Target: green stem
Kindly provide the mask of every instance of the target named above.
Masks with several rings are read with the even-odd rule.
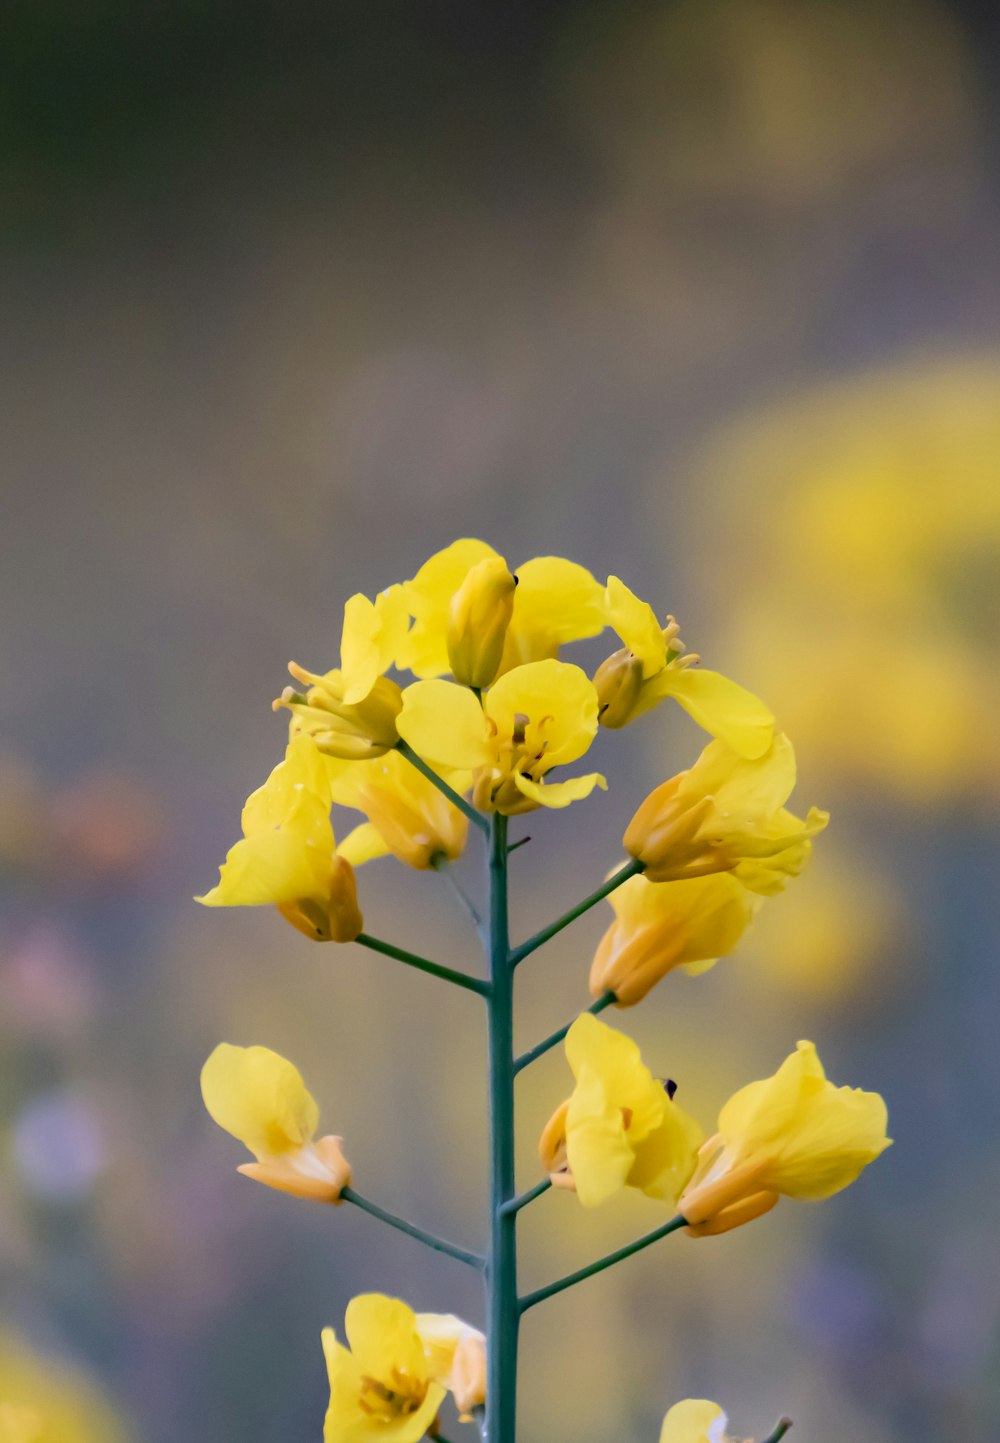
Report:
[[[773,1430],[762,1443],[778,1443],[793,1425],[791,1419],[787,1417],[782,1417]]]
[[[442,793],[461,812],[487,836],[490,831],[490,824],[486,817],[456,791],[423,760],[404,740],[400,739],[396,744],[396,749]]]
[[[494,813],[489,854],[489,958],[491,982],[488,1003],[490,1133],[490,1243],[486,1275],[488,1333],[487,1392],[484,1436],[488,1443],[515,1443],[517,1363],[519,1321],[516,1250],[516,1211],[507,1207],[515,1198],[513,1030],[513,970],[510,959],[507,884],[507,818]]]
[[[359,944],[433,976],[483,996],[489,996],[490,988],[488,983],[429,960],[394,945],[382,941],[363,932],[354,939]]]
[[[688,1225],[686,1220],[681,1214],[672,1220],[637,1240],[574,1272],[527,1295],[520,1300],[520,1309],[522,1313],[560,1292],[616,1264],[673,1232]]]
[[[551,1188],[552,1184],[551,1179],[547,1177],[526,1192],[512,1199],[503,1205],[501,1209],[503,1213],[516,1213],[535,1199]]]
[[[444,1253],[479,1270],[485,1266],[485,1260],[479,1255],[434,1235],[403,1218],[381,1207],[359,1193],[352,1187],[344,1187],[340,1195],[342,1200],[353,1204],[363,1211],[398,1230],[416,1239],[435,1251]]]
[[[525,958],[629,879],[644,870],[644,864],[637,859],[631,859],[610,878],[575,907],[510,951],[510,966],[515,967]]]
[[[515,1074],[519,1072],[564,1040],[573,1023],[568,1023],[556,1031],[532,1048],[515,1059],[514,1066]],[[586,1011],[593,1015],[597,1015],[615,1003],[615,993],[608,991],[596,1000]]]

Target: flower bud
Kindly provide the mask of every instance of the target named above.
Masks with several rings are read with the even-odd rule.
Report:
[[[609,656],[600,666],[592,679],[598,695],[600,724],[610,729],[619,729],[633,719],[643,684],[643,665],[628,648],[622,648]]]
[[[680,879],[728,868],[733,862],[725,857],[714,858],[710,842],[698,837],[699,828],[712,807],[712,797],[699,797],[680,790],[685,773],[664,782],[649,795],[636,811],[623,837],[624,850],[643,864],[647,879],[656,882]]]
[[[452,1394],[461,1422],[473,1422],[473,1409],[484,1406],[486,1399],[487,1375],[486,1341],[481,1333],[471,1330],[457,1344],[447,1385]]]
[[[539,1141],[539,1156],[543,1167],[548,1174],[553,1187],[576,1192],[576,1185],[568,1162],[567,1147],[567,1117],[570,1099],[566,1099],[555,1111],[546,1124]]]
[[[278,904],[277,908],[287,921],[311,940],[343,942],[353,941],[363,929],[363,917],[358,904],[355,875],[352,865],[342,856],[334,855],[331,859],[327,894],[324,898],[304,897],[289,903]]]
[[[356,703],[344,703],[345,684],[342,673],[335,670],[322,676],[308,672],[293,662],[289,664],[289,673],[309,687],[304,696],[288,686],[273,704],[273,709],[286,708],[292,712],[292,732],[309,734],[319,749],[329,755],[347,760],[361,760],[382,755],[398,743],[396,720],[402,706],[401,688],[386,676],[379,677],[363,700]]]
[[[448,657],[455,680],[469,687],[484,688],[493,681],[498,671],[513,610],[516,581],[501,557],[486,557],[470,569],[450,602],[447,630]]]

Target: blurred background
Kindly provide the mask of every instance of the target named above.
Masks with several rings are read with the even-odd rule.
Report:
[[[381,1290],[480,1321],[476,1279],[352,1209],[325,1210],[250,1186],[234,1169],[245,1154],[204,1115],[197,1072],[215,1042],[264,1043],[296,1059],[369,1196],[475,1245],[485,1176],[482,1025],[477,1002],[355,947],[311,946],[270,911],[207,912],[192,905],[237,835],[241,802],[280,756],[285,726],[268,710],[290,656],[321,670],[336,663],[342,601],[405,577],[455,535],[484,535],[514,563],[553,550],[623,579],[682,623],[688,645],[769,699],[800,754],[797,812],[816,802],[834,814],[806,876],[766,909],[738,954],[699,979],[673,975],[623,1023],[706,1123],[731,1089],[773,1070],[800,1036],[814,1038],[833,1078],[885,1093],[896,1147],[853,1188],[823,1208],[793,1205],[716,1241],[673,1240],[530,1315],[524,1326],[522,1428],[527,1439],[655,1439],[665,1407],[688,1394],[719,1399],[737,1435],[761,1435],[787,1410],[804,1443],[988,1443],[1000,1415],[998,931],[996,806],[1000,789],[1000,183],[998,26],[980,5],[928,0],[571,0],[404,4],[34,0],[8,9],[2,63],[2,690],[0,694],[0,1396],[44,1414],[37,1443],[317,1443],[327,1394],[318,1334],[358,1291]],[[587,892],[617,859],[621,827],[652,783],[692,761],[704,739],[688,718],[665,707],[597,748],[612,789],[565,814],[528,818],[533,844],[514,858],[515,934],[523,935]],[[384,860],[360,876],[369,931],[471,968],[474,942],[439,881]],[[536,1285],[657,1224],[657,1205],[631,1197],[590,1215],[553,1193],[524,1214],[524,1276]],[[521,973],[519,1040],[527,1047],[579,1007],[604,911],[576,924]],[[534,1140],[570,1078],[556,1053],[521,1079],[522,1181],[535,1179]]]

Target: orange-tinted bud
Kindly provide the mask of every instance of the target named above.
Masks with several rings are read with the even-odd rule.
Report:
[[[592,680],[598,695],[600,725],[613,729],[621,728],[633,719],[643,684],[643,665],[628,648],[622,648],[611,655],[600,665]]]
[[[328,896],[323,902],[317,898],[303,898],[291,903],[278,905],[278,909],[287,921],[311,940],[343,942],[353,941],[363,929],[363,917],[358,904],[355,874],[352,865],[343,857],[335,855],[331,858]]]

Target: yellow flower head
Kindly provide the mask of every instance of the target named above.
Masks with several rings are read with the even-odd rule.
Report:
[[[337,853],[330,817],[330,784],[325,761],[308,737],[295,737],[289,742],[284,760],[273,770],[264,785],[249,797],[241,814],[244,838],[230,849],[220,869],[220,883],[196,900],[207,906],[239,906],[274,905],[290,923],[313,940],[351,941],[360,933],[364,922],[358,908],[354,871],[349,861]]]
[[[886,1134],[887,1110],[879,1094],[834,1085],[827,1080],[813,1043],[802,1041],[772,1077],[746,1085],[727,1102],[719,1115],[718,1132],[703,1145],[696,1171],[680,1199],[679,1210],[690,1221],[695,1236],[723,1232],[766,1212],[783,1195],[811,1201],[825,1199],[846,1187],[891,1144]]]
[[[627,880],[607,898],[616,917],[601,939],[593,960],[589,981],[590,993],[597,998],[612,991],[619,1006],[630,1006],[640,1001],[667,973],[680,966],[693,974],[707,969],[714,960],[731,952],[749,927],[761,902],[728,872],[718,874],[665,883],[650,882],[643,874]]]
[[[293,737],[301,733],[310,737],[320,751],[334,757],[357,760],[380,756],[396,744],[398,737],[395,723],[401,704],[401,692],[397,682],[379,675],[361,701],[352,702],[345,700],[353,688],[351,678],[341,670],[332,670],[323,675],[310,672],[291,661],[288,668],[291,675],[308,687],[304,695],[288,686],[272,704],[274,710],[287,709],[291,712],[290,730]]]
[[[698,1125],[673,1102],[671,1090],[644,1066],[637,1044],[588,1013],[575,1020],[566,1037],[566,1054],[577,1083],[573,1093],[549,1121],[540,1140],[540,1156],[555,1186],[575,1190],[583,1206],[597,1206],[625,1187],[633,1187],[654,1198],[676,1201],[694,1169],[697,1151],[703,1135]]]
[[[604,601],[606,617],[625,645],[606,659],[593,678],[600,698],[600,719],[603,726],[619,729],[669,696],[674,698],[699,724],[745,757],[754,758],[766,751],[773,737],[774,716],[756,696],[717,672],[696,668],[699,657],[686,653],[673,616],[662,627],[651,606],[641,600],[616,576],[608,577]]]
[[[452,670],[460,682],[470,673],[463,646],[475,645],[469,635],[472,600],[491,595],[485,579],[492,578],[492,603],[487,609],[491,635],[480,675],[487,673],[498,634],[503,631],[502,650],[498,660],[501,673],[523,663],[556,657],[560,645],[597,634],[604,629],[603,590],[586,568],[559,557],[537,557],[517,569],[510,616],[504,624],[506,602],[494,593],[507,590],[502,574],[510,575],[505,561],[486,542],[464,537],[432,556],[404,586],[404,595],[414,623],[400,651],[399,664],[408,667],[420,678],[434,678]],[[468,590],[463,592],[472,573],[483,565]],[[470,681],[469,685],[482,685],[486,682]]]
[[[694,1399],[685,1399],[671,1407],[664,1418],[660,1436],[660,1443],[727,1443],[728,1415],[716,1404],[708,1400]]]
[[[336,1203],[351,1179],[351,1170],[341,1150],[341,1137],[327,1136],[314,1141],[318,1123],[318,1107],[294,1064],[266,1047],[254,1046],[245,1048],[224,1043],[216,1047],[202,1068],[201,1087],[205,1105],[214,1122],[240,1141],[254,1154],[257,1162],[240,1165],[238,1171],[269,1186],[305,1198]]]
[[[330,1387],[330,1401],[324,1425],[324,1443],[363,1443],[377,1439],[381,1443],[416,1443],[428,1431],[447,1392],[433,1376],[414,1312],[403,1302],[380,1294],[366,1294],[352,1299],[345,1312],[345,1331],[349,1348],[339,1343],[332,1328],[324,1329],[322,1336]]]
[[[462,855],[467,838],[468,820],[430,780],[395,750],[370,761],[353,763],[330,761],[331,790],[334,802],[363,811],[369,820],[345,837],[337,851],[354,865],[388,853],[416,869],[428,869]],[[441,768],[443,779],[461,794],[470,786],[471,772]]]
[[[560,808],[589,795],[595,785],[605,787],[604,777],[594,774],[553,783],[543,780],[551,769],[579,759],[590,746],[597,729],[597,698],[592,684],[580,668],[551,659],[518,666],[501,676],[483,695],[481,706],[472,692],[452,682],[437,680],[420,681],[405,689],[398,724],[400,734],[419,755],[433,765],[467,769],[474,774],[473,797],[479,808],[513,815],[541,805]]]
[[[830,814],[813,807],[803,822],[783,807],[795,784],[796,772],[794,752],[787,737],[779,733],[764,754],[748,760],[719,739],[707,745],[693,767],[663,783],[646,798],[631,821],[623,839],[626,851],[644,863],[648,879],[660,882],[730,870],[748,889],[765,895],[780,891],[790,877],[801,872],[811,850],[811,838],[826,827]]]
[[[462,1422],[473,1422],[473,1409],[484,1405],[486,1397],[487,1367],[486,1339],[483,1333],[452,1314],[421,1313],[416,1315],[416,1328],[423,1342],[430,1376],[446,1387],[453,1397]]]

